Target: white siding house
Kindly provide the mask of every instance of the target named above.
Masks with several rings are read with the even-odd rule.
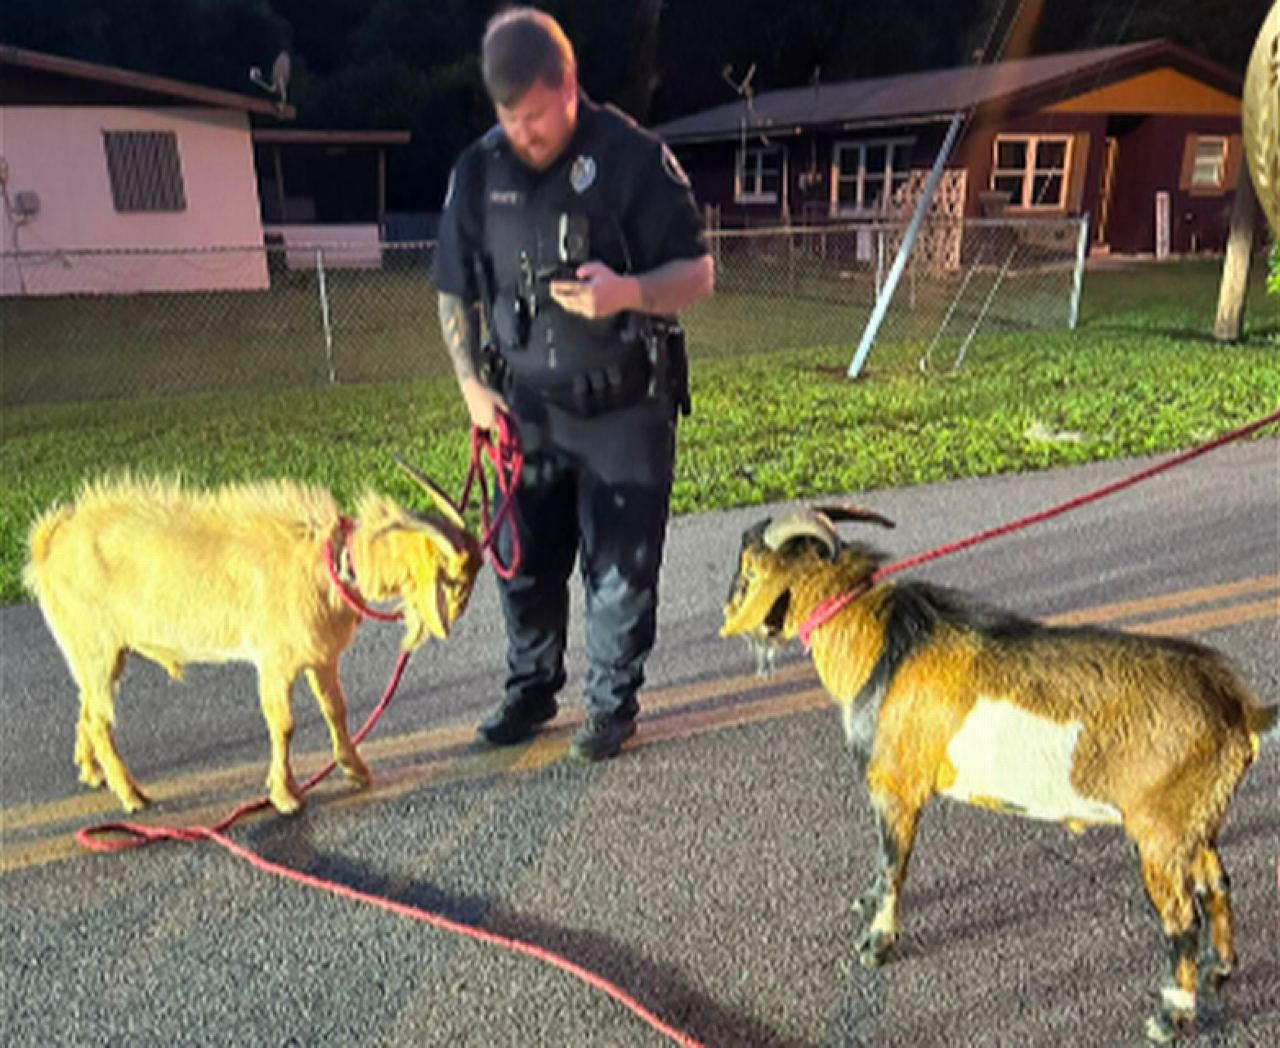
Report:
[[[268,276],[262,250],[263,232],[251,135],[250,114],[290,118],[292,110],[267,100],[0,45],[0,186],[4,211],[0,219],[0,293],[7,296],[267,288]]]

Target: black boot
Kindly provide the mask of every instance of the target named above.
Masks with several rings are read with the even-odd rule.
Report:
[[[576,734],[571,744],[569,752],[571,757],[582,761],[595,762],[614,757],[620,752],[623,743],[635,733],[636,727],[634,715],[591,715]]]
[[[480,740],[494,746],[510,746],[524,741],[532,737],[542,724],[554,718],[559,708],[553,698],[537,703],[505,703],[478,726],[477,735]]]

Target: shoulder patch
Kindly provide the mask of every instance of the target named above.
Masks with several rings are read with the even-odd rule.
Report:
[[[662,166],[664,171],[673,182],[685,188],[690,188],[690,180],[671,149],[664,143],[662,147]]]

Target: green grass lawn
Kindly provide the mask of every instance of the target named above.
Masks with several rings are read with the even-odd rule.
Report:
[[[876,346],[862,381],[850,382],[843,377],[862,327],[857,316],[836,319],[800,299],[724,295],[699,306],[687,319],[694,353],[694,415],[682,423],[673,507],[679,513],[1057,465],[1183,448],[1265,413],[1280,401],[1280,298],[1262,295],[1260,271],[1248,305],[1248,337],[1242,345],[1222,346],[1210,341],[1218,267],[1200,262],[1088,273],[1079,330],[982,333],[974,340],[962,369],[952,372],[948,353],[927,376],[916,367],[926,343],[908,338]],[[381,382],[373,360],[365,360],[372,382],[174,396],[136,393],[131,399],[4,407],[0,420],[0,602],[24,599],[19,577],[28,523],[50,501],[71,496],[84,478],[111,471],[178,473],[198,484],[283,475],[328,485],[347,506],[367,483],[417,505],[416,489],[397,472],[390,456],[404,454],[450,490],[461,490],[468,445],[465,413],[450,376],[432,376]],[[268,385],[289,382],[242,345],[227,348],[217,336],[245,318],[226,317],[198,331],[202,349],[241,381],[256,367]],[[443,358],[430,317],[410,306],[394,332],[370,333],[368,355],[385,343]],[[114,314],[102,319],[104,329],[127,322]],[[10,303],[5,303],[7,370]],[[270,311],[253,314],[264,324]]]

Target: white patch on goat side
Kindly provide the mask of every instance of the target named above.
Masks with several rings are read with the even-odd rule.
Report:
[[[951,741],[946,752],[956,772],[956,781],[941,793],[952,798],[981,805],[995,801],[1018,808],[1028,817],[1055,821],[1078,820],[1090,823],[1120,824],[1120,811],[1108,804],[1082,796],[1072,785],[1070,779],[1074,752],[1083,726],[1077,720],[1063,724],[1034,714],[1008,701],[980,697]]]

